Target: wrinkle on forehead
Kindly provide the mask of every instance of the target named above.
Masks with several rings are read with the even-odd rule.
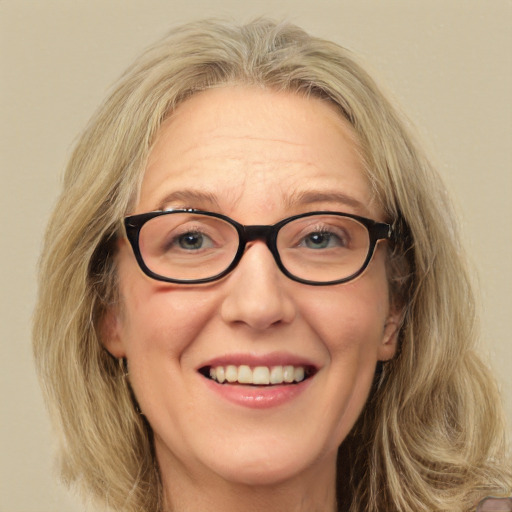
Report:
[[[298,201],[292,194],[304,196],[306,190],[323,195],[329,190],[350,196],[367,205],[371,203],[369,182],[356,131],[332,104],[317,98],[303,98],[293,94],[238,86],[201,92],[179,105],[173,114],[163,122],[150,153],[142,187],[140,208],[154,208],[174,191],[194,189],[215,196],[215,201],[199,201],[224,210],[233,210],[239,205],[248,212],[275,207],[282,210],[294,203],[320,203],[311,199]],[[359,208],[359,205],[331,197],[329,201]]]

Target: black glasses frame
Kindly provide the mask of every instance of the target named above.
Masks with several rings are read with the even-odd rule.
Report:
[[[393,231],[391,225],[356,215],[346,213],[329,211],[315,211],[292,216],[284,219],[273,225],[243,225],[224,215],[216,213],[194,209],[175,209],[169,210],[156,211],[124,217],[124,225],[127,238],[133,250],[136,259],[140,267],[145,274],[153,279],[165,282],[181,284],[196,284],[207,283],[218,280],[230,273],[239,263],[249,242],[260,240],[265,242],[281,272],[289,278],[300,283],[316,286],[324,286],[345,283],[354,279],[363,273],[368,266],[373,256],[378,241],[384,239],[391,239]],[[154,218],[165,215],[171,215],[177,213],[191,213],[203,215],[220,219],[232,225],[237,231],[239,238],[239,247],[230,265],[223,271],[211,277],[191,280],[183,280],[171,278],[157,274],[147,267],[142,257],[139,245],[139,238],[141,229],[145,223]],[[369,246],[367,256],[361,268],[350,276],[337,280],[325,282],[319,282],[300,278],[290,273],[283,264],[277,248],[277,238],[279,230],[287,224],[297,219],[318,215],[332,215],[354,219],[367,228],[369,235]]]

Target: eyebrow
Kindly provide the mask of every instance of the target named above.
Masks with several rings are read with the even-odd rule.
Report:
[[[340,192],[306,191],[294,192],[284,200],[286,208],[294,208],[319,203],[333,203],[345,205],[351,207],[357,212],[367,213],[368,209],[366,205],[353,197]],[[158,204],[157,210],[164,210],[170,207],[174,203],[180,202],[179,207],[188,208],[197,208],[198,206],[204,209],[220,209],[219,202],[215,194],[208,192],[190,189],[174,191],[166,195]]]
[[[366,205],[353,197],[339,192],[304,191],[293,193],[286,201],[287,207],[293,207],[299,205],[308,205],[316,203],[337,203],[346,205],[356,210],[367,212],[368,209]]]
[[[158,204],[157,210],[165,210],[172,203],[181,202],[180,207],[191,208],[200,205],[205,209],[205,207],[220,207],[214,194],[202,191],[188,189],[186,190],[178,190],[170,193],[163,198]]]

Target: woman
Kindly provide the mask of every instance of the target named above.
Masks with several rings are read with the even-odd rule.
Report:
[[[44,387],[62,437],[62,476],[116,511],[258,510],[323,511],[469,511],[486,495],[511,492],[512,480],[505,463],[504,426],[495,385],[474,350],[473,301],[450,209],[438,177],[404,127],[403,121],[348,52],[332,43],[311,37],[295,26],[260,20],[241,27],[210,21],[183,26],[149,49],[126,73],[80,139],[67,170],[64,189],[48,229],[41,267],[40,295],[35,322],[35,354]]]

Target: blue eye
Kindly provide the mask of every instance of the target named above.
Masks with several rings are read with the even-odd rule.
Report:
[[[346,243],[338,236],[333,233],[327,232],[313,232],[306,236],[301,244],[310,249],[324,249],[336,247],[345,247]]]
[[[205,235],[199,232],[188,232],[183,234],[176,238],[174,243],[178,245],[182,249],[191,251],[196,250],[212,247],[213,245],[211,239]]]

